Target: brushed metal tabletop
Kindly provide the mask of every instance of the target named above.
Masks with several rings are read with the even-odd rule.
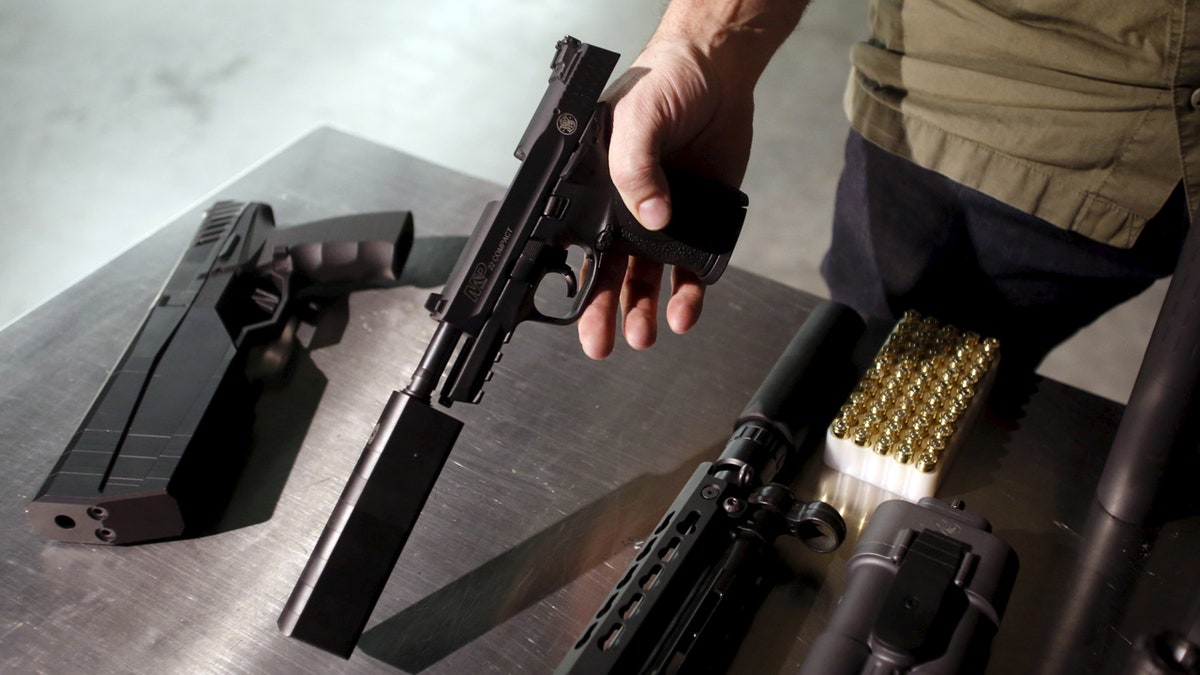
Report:
[[[402,287],[358,293],[326,310],[303,334],[290,378],[270,385],[258,401],[254,446],[227,512],[215,532],[197,538],[127,547],[74,545],[42,541],[30,532],[24,512],[199,223],[201,211],[219,197],[271,203],[282,225],[371,210],[412,210],[418,236],[467,235],[486,201],[500,197],[503,189],[335,130],[319,128],[247,171],[102,269],[0,332],[0,433],[8,466],[1,479],[3,560],[0,572],[0,671],[62,673],[279,672],[549,672],[558,664],[697,463],[719,455],[736,416],[818,298],[735,268],[710,291],[701,324],[687,337],[664,333],[655,349],[640,354],[623,347],[602,364],[584,358],[571,328],[525,325],[518,330],[479,406],[457,405],[451,411],[467,424],[352,659],[346,661],[279,635],[275,622],[389,394],[406,383],[435,326],[422,307],[430,288]],[[1091,496],[1122,406],[1052,381],[1040,379],[1027,402],[1011,413],[988,409],[940,494],[962,496],[1021,556],[1021,571],[1006,620],[994,644],[990,672],[1099,672],[1124,658],[1134,637],[1182,620],[1195,582],[1200,517],[1182,516],[1151,532],[1119,525],[1098,511]],[[780,546],[791,575],[770,594],[733,666],[735,672],[792,672],[822,627],[845,582],[841,573],[861,523],[884,494],[838,478],[813,457],[795,488],[803,498],[824,497],[840,505],[853,533],[841,550],[826,557]]]

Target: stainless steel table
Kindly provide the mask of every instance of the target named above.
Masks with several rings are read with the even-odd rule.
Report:
[[[93,275],[0,332],[0,436],[3,440],[3,565],[0,569],[0,672],[430,672],[549,672],[559,662],[695,465],[720,453],[734,418],[818,298],[734,268],[711,292],[701,324],[689,336],[662,335],[659,346],[642,354],[621,347],[606,363],[583,358],[572,329],[524,325],[508,348],[481,406],[455,406],[466,427],[356,652],[348,662],[280,636],[274,623],[390,391],[405,384],[434,327],[421,307],[429,289],[403,287],[359,293],[323,312],[315,327],[305,331],[290,380],[269,386],[258,404],[255,445],[227,513],[214,533],[198,538],[122,548],[49,543],[32,536],[22,511],[48,472],[210,203],[219,197],[269,202],[282,225],[366,210],[413,210],[419,236],[468,233],[485,201],[500,196],[502,189],[334,130],[318,129],[240,176]],[[1099,672],[1123,659],[1133,638],[1180,620],[1194,591],[1200,517],[1182,516],[1151,533],[1120,525],[1098,512],[1091,495],[1122,407],[1052,381],[1042,380],[1016,412],[988,410],[941,494],[963,496],[1019,553],[1022,571],[1002,629],[994,644],[990,672]],[[855,532],[882,495],[836,477],[813,457],[796,487],[802,497],[824,496],[840,505],[854,532],[839,552],[823,557],[783,544],[780,553],[795,575],[772,592],[734,664],[736,672],[790,672],[798,665],[839,595]]]

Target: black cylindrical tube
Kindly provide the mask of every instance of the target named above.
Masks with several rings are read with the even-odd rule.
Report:
[[[1126,522],[1143,523],[1153,508],[1160,483],[1184,425],[1194,407],[1195,392],[1200,378],[1200,228],[1193,226],[1185,240],[1175,272],[1167,293],[1097,489],[1098,500],[1110,514]]]
[[[422,400],[403,392],[395,392],[386,406],[277,623],[284,634],[349,659],[462,428],[462,423]]]
[[[831,398],[841,401],[844,397],[843,387],[850,381],[851,355],[864,329],[862,319],[849,307],[829,301],[820,304],[812,311],[740,415],[735,425],[735,432],[721,457],[730,466],[749,466],[758,481],[769,482],[787,459],[787,455],[803,441],[812,426],[827,421]]]

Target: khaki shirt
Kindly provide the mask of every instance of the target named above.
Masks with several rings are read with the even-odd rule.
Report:
[[[853,68],[844,104],[853,127],[873,143],[1056,225],[1115,246],[1130,247],[1148,220],[1183,179],[1192,213],[1200,202],[1200,0],[871,0],[871,39],[852,48]]]

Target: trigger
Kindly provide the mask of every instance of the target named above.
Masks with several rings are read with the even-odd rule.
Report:
[[[561,267],[551,271],[558,274],[565,280],[567,287],[566,292],[568,298],[575,298],[578,292],[578,280],[573,269],[568,266]]]

